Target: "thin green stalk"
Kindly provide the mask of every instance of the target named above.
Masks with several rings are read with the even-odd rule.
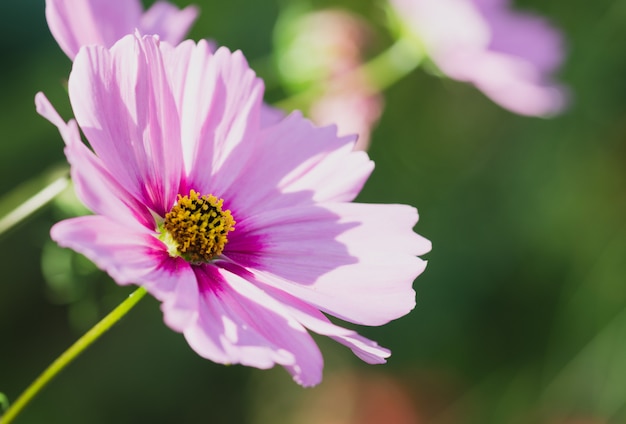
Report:
[[[421,49],[414,39],[406,38],[400,38],[394,44],[374,58],[340,78],[346,81],[350,81],[357,78],[364,77],[374,91],[384,91],[417,68],[420,64],[423,58]],[[306,109],[314,99],[324,92],[324,83],[313,85],[308,89],[273,104],[285,110],[300,109]]]
[[[19,397],[8,409],[4,415],[0,418],[0,424],[10,424],[28,404],[54,377],[77,357],[81,353],[123,317],[129,310],[133,308],[146,293],[146,289],[140,286],[126,299],[79,339],[50,365]]]
[[[0,237],[8,231],[43,207],[51,201],[68,187],[70,181],[67,168],[49,171],[17,187],[11,192],[3,197],[0,201],[0,214],[4,214],[0,220]]]
[[[410,73],[418,67],[422,61],[423,57],[422,51],[416,40],[411,38],[399,38],[393,45],[374,58],[364,64],[360,69],[366,76],[369,82],[379,91],[384,91]]]

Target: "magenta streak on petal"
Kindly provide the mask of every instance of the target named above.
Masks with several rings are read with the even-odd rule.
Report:
[[[413,255],[426,253],[430,248],[430,243],[408,230],[417,222],[417,214],[414,208],[397,205],[331,204],[322,208],[318,206],[309,210],[292,208],[257,216],[251,223],[244,222],[240,237],[244,240],[258,234],[259,239],[250,246],[243,245],[234,236],[226,247],[224,254],[252,272],[264,283],[302,299],[322,310],[350,322],[368,325],[380,325],[408,313],[415,305],[412,281],[424,270],[426,263]],[[257,247],[258,251],[243,249]]]
[[[70,98],[78,123],[96,152],[111,174],[134,196],[162,217],[174,202],[179,188],[183,168],[180,144],[175,141],[179,138],[178,120],[174,102],[165,80],[165,74],[156,43],[151,36],[141,41],[133,36],[127,36],[119,42],[109,51],[96,46],[83,48],[77,56],[69,81]]]
[[[357,195],[373,169],[373,164],[364,152],[353,153],[354,137],[337,138],[336,127],[316,128],[298,113],[294,113],[279,122],[274,126],[265,129],[258,140],[253,140],[258,146],[243,145],[223,168],[230,169],[231,162],[237,161],[241,150],[252,147],[256,152],[252,160],[248,162],[244,172],[239,174],[232,187],[221,196],[227,199],[232,210],[245,215],[254,215],[268,209],[276,209],[326,201],[350,201]]]
[[[74,120],[66,124],[58,114],[43,93],[38,93],[35,99],[37,110],[41,115],[57,126],[66,144],[65,152],[71,167],[71,173],[75,189],[80,200],[91,210],[96,213],[102,214],[112,219],[130,226],[136,225],[139,223],[149,229],[155,229],[154,219],[148,210],[125,190],[106,170],[99,159],[82,143],[78,129]]]
[[[235,274],[208,265],[194,268],[197,277],[201,295],[199,310],[196,322],[185,330],[185,336],[192,347],[199,354],[217,362],[226,363],[239,363],[260,368],[270,368],[275,363],[282,365],[290,372],[296,381],[305,386],[315,385],[321,380],[322,358],[318,348],[310,336],[302,326],[288,314],[284,307],[270,297]]]
[[[68,247],[86,256],[102,269],[106,271],[118,284],[135,284],[160,267],[163,260],[167,255],[164,245],[148,231],[139,226],[129,227],[103,216],[96,215],[73,218],[59,222],[51,228],[51,238],[64,247]]]
[[[189,123],[193,128],[183,127],[183,131],[199,135],[196,139],[184,146],[186,150],[185,158],[190,158],[188,179],[190,186],[204,192],[210,192],[224,199],[227,188],[232,185],[238,174],[247,172],[249,160],[254,160],[258,142],[258,132],[260,128],[260,109],[262,104],[263,84],[249,68],[247,63],[241,52],[230,53],[223,47],[216,51],[207,67],[208,78],[200,75],[200,82],[208,83],[206,100],[200,100],[201,109],[194,116],[198,121]],[[190,110],[188,101],[194,107],[198,107],[198,82],[195,74],[186,88],[184,108],[180,115],[185,117],[184,110]]]
[[[354,331],[337,326],[333,324],[316,308],[302,300],[269,286],[257,279],[254,274],[242,268],[235,264],[227,262],[220,262],[219,265],[233,273],[241,276],[250,282],[252,282],[287,308],[292,316],[306,328],[319,334],[327,336],[348,347],[360,358],[367,363],[375,364],[386,363],[385,358],[390,357],[390,350],[381,347],[375,342],[361,336]]]

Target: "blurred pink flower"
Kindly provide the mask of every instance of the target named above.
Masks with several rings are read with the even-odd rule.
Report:
[[[363,75],[356,72],[363,63],[363,56],[373,37],[373,32],[368,23],[353,13],[339,9],[326,9],[305,14],[294,21],[289,37],[288,48],[279,58],[279,65],[288,83],[299,89],[311,83],[323,87],[323,93],[313,101],[308,110],[311,118],[318,125],[336,124],[340,135],[357,134],[358,139],[355,150],[367,150],[372,129],[379,120],[383,107],[382,97]]]
[[[175,45],[181,42],[198,15],[198,9],[194,6],[189,6],[181,10],[166,1],[158,1],[144,13],[140,0],[46,0],[46,17],[50,31],[61,48],[70,58],[74,58],[81,46],[95,44],[110,47],[118,40],[124,36],[132,33],[137,29],[143,34],[154,34],[159,35],[160,39]]]
[[[363,52],[373,40],[373,32],[368,23],[353,13],[339,9],[324,9],[319,11],[308,12],[294,18],[291,13],[286,13],[289,17],[286,24],[278,25],[278,66],[288,84],[299,88],[310,83],[333,78],[351,71],[354,67],[362,62]]]
[[[411,231],[418,218],[415,208],[403,205],[351,204],[374,167],[365,152],[353,152],[354,137],[337,138],[335,127],[317,128],[297,113],[261,127],[263,84],[252,72],[241,53],[221,48],[212,54],[208,43],[185,41],[175,48],[150,36],[135,34],[122,39],[109,50],[100,46],[86,46],[77,54],[69,80],[69,97],[77,120],[65,123],[41,92],[36,98],[38,112],[57,126],[64,140],[77,195],[96,214],[58,222],[51,230],[52,239],[87,256],[121,285],[140,284],[161,301],[166,325],[183,334],[197,354],[220,363],[238,363],[263,369],[282,364],[302,386],[320,383],[323,364],[321,353],[307,330],[333,338],[368,363],[383,363],[390,352],[353,331],[331,324],[324,312],[357,324],[380,325],[407,314],[415,305],[412,283],[427,264],[417,256],[430,251],[430,242]],[[81,142],[79,126],[94,151]]]
[[[400,19],[423,45],[425,52],[446,75],[457,80],[472,83],[496,103],[518,114],[534,116],[552,115],[562,111],[566,103],[565,89],[551,80],[551,74],[555,72],[563,61],[564,51],[561,34],[542,17],[512,11],[508,0],[390,0]]]
[[[355,150],[367,150],[370,144],[371,133],[372,129],[381,116],[383,107],[383,100],[381,95],[373,90],[365,83],[352,83],[345,81],[346,85],[332,84],[327,91],[312,104],[309,112],[312,120],[320,125],[329,125],[337,122],[339,135],[358,134]]]

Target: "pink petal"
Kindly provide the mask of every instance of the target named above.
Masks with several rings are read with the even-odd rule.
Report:
[[[391,354],[390,350],[381,347],[375,342],[359,335],[357,332],[340,327],[333,324],[320,312],[316,309],[292,297],[293,302],[289,304],[289,310],[293,317],[310,330],[320,335],[327,336],[351,349],[354,354],[362,360],[370,364],[381,364],[386,362],[386,360]]]
[[[161,307],[165,315],[165,322],[172,328],[180,332],[189,325],[197,315],[199,294],[195,276],[189,264],[181,257],[173,258],[169,256],[164,245],[151,234],[144,231],[137,231],[133,228],[124,226],[101,216],[87,216],[61,221],[51,229],[51,237],[63,247],[68,247],[86,256],[107,273],[120,285],[135,284],[143,286],[155,297],[162,302]]]
[[[93,44],[110,47],[119,39],[125,35],[132,33],[138,25],[141,14],[141,2],[137,0],[46,0],[46,17],[51,33],[63,51],[73,60],[81,46]]]
[[[528,63],[510,56],[492,52],[486,53],[481,52],[476,54],[479,59],[471,60],[449,56],[447,67],[454,70],[450,74],[460,80],[471,82],[486,95],[499,105],[511,111],[521,115],[534,116],[547,116],[556,114],[562,111],[567,103],[567,91],[562,87],[549,81],[545,81],[545,77]],[[451,61],[461,61],[465,64],[461,67],[456,65]]]
[[[564,52],[561,34],[541,18],[512,10],[508,0],[391,0],[401,16],[422,41],[428,54],[445,74],[452,78],[473,84],[499,105],[519,114],[533,116],[548,116],[562,111],[567,102],[567,93],[564,88],[553,82],[551,73],[562,63]]]
[[[195,48],[185,45],[179,46],[169,60],[175,60],[179,63],[173,65],[173,89],[181,120],[182,141],[189,186],[204,193],[210,192],[220,196],[232,182],[238,174],[246,171],[246,164],[254,155],[260,122],[260,110],[262,102],[263,84],[249,67],[241,52],[230,53],[226,48],[220,48],[213,55],[207,42],[200,42]]]
[[[562,63],[564,58],[564,44],[562,34],[557,30],[543,17],[519,11],[512,9],[512,2],[507,0],[473,0],[475,5],[489,25],[492,35],[489,50],[496,53],[500,53],[519,58],[531,64],[540,73],[548,73],[555,72]]]
[[[145,282],[149,275],[161,267],[163,262],[168,256],[165,246],[148,231],[138,226],[128,227],[103,216],[83,216],[62,221],[54,225],[51,230],[51,236],[60,246],[70,248],[84,255],[109,274],[118,284],[125,285],[133,283],[138,284]]]
[[[327,336],[344,345],[351,349],[354,354],[365,362],[372,364],[384,364],[391,353],[388,349],[381,347],[375,342],[359,335],[354,331],[343,328],[333,324],[320,311],[303,301],[280,291],[270,288],[265,287],[264,291],[284,305],[292,316],[306,328],[318,334]],[[252,282],[259,283],[250,275],[246,275],[246,279]]]
[[[183,172],[182,154],[179,142],[180,130],[175,102],[170,91],[157,40],[148,36],[141,38],[132,35],[123,38],[109,51],[99,46],[85,47],[76,57],[69,81],[70,98],[78,123],[98,156],[109,171],[130,193],[162,217],[176,199]]]
[[[304,386],[311,386],[321,382],[323,361],[318,348],[310,336],[302,326],[288,314],[283,306],[246,281],[238,276],[211,266],[195,268],[201,295],[199,311],[194,322],[184,332],[186,338],[191,347],[200,355],[219,363],[236,363],[266,369],[278,364],[286,368],[292,375],[295,381]]]
[[[400,205],[332,204],[331,205],[285,209],[267,212],[239,222],[224,252],[226,256],[252,272],[264,283],[305,301],[324,311],[347,321],[368,325],[380,325],[408,313],[415,304],[412,282],[425,268],[426,262],[414,256],[430,251],[430,242],[412,232],[412,228],[417,221],[417,214],[414,208]]]
[[[155,279],[153,283],[145,285],[148,289],[155,297],[163,302],[161,306],[164,316],[164,320],[167,325],[174,330],[181,333],[187,328],[193,324],[197,316],[200,305],[200,296],[196,277],[191,266],[181,258],[169,258],[162,270],[168,271],[170,278],[161,278]]]
[[[138,222],[152,230],[155,226],[154,219],[148,210],[125,190],[110,174],[104,167],[99,159],[82,143],[76,122],[72,120],[66,124],[42,92],[36,95],[35,100],[38,113],[57,126],[66,144],[65,153],[71,166],[71,175],[77,195],[82,202],[92,211],[101,214],[126,225],[137,225]]]
[[[138,26],[142,34],[155,34],[159,35],[160,39],[174,45],[179,44],[184,38],[191,26],[198,16],[199,10],[196,6],[189,6],[181,10],[175,6],[164,1],[156,1],[143,15]]]
[[[244,173],[239,176],[236,183],[224,197],[234,211],[244,211],[249,215],[260,211],[316,201],[350,201],[357,195],[373,169],[373,164],[365,152],[353,152],[354,137],[337,138],[336,127],[317,128],[298,113],[294,113],[273,126],[266,128],[258,150]]]
[[[260,122],[261,120],[261,127],[264,128],[272,126],[276,124],[286,117],[286,113],[281,109],[270,106],[264,103],[261,109]]]

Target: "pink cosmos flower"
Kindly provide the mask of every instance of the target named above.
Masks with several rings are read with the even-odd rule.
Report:
[[[512,11],[508,0],[389,0],[407,27],[419,40],[428,54],[443,73],[454,79],[472,83],[496,103],[518,114],[534,116],[552,115],[561,111],[566,103],[565,90],[551,80],[551,75],[562,64],[564,52],[561,35],[541,17]]]
[[[237,363],[265,369],[277,364],[286,368],[300,385],[309,386],[321,382],[323,359],[309,331],[325,335],[349,347],[362,361],[382,364],[391,352],[354,332],[331,323],[324,313],[358,324],[380,325],[409,313],[415,303],[412,281],[425,269],[425,262],[416,256],[430,251],[430,242],[411,231],[418,218],[414,207],[351,203],[374,168],[365,152],[353,152],[354,137],[336,137],[336,127],[317,128],[296,112],[265,128],[261,124],[263,85],[248,66],[242,54],[221,48],[212,54],[208,43],[185,41],[175,48],[150,36],[135,34],[123,38],[110,49],[87,45],[77,54],[69,80],[69,96],[76,119],[65,123],[41,92],[35,97],[38,112],[57,126],[64,140],[77,195],[95,214],[69,219],[56,224],[51,231],[52,239],[87,256],[121,285],[139,284],[161,301],[166,324],[183,335],[197,354],[220,363]],[[79,126],[93,150],[80,141]]]
[[[81,46],[94,44],[110,47],[118,40],[127,34],[131,34],[137,29],[143,34],[157,34],[163,40],[175,45],[181,42],[198,15],[198,9],[193,5],[180,10],[175,6],[164,1],[158,1],[151,7],[143,13],[141,0],[46,0],[46,17],[50,31],[61,48],[73,60]]]

